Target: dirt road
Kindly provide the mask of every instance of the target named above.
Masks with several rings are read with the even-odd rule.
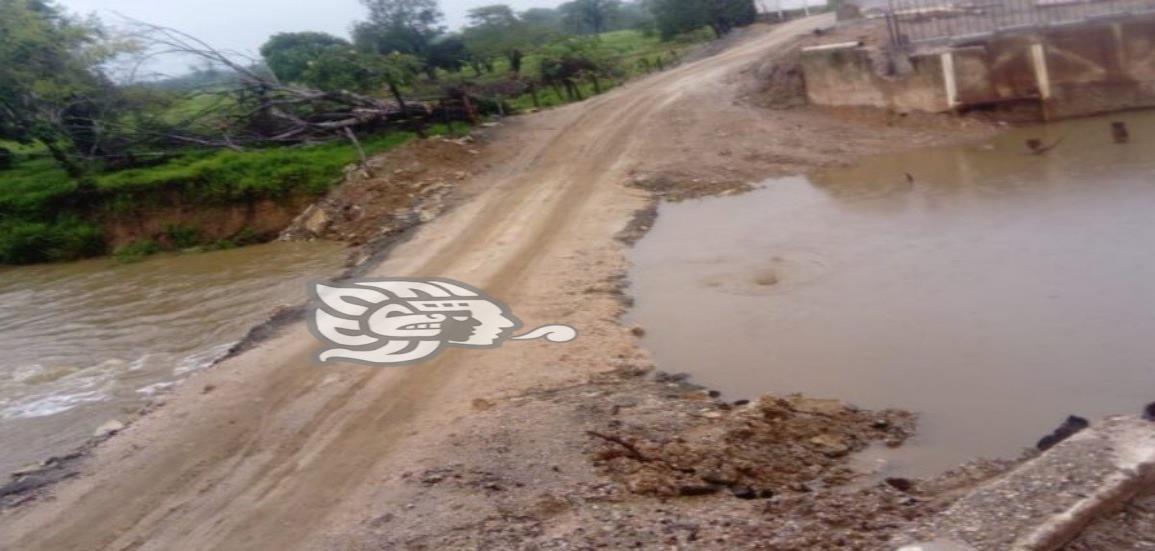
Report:
[[[616,319],[622,308],[613,283],[623,269],[622,245],[612,239],[649,200],[645,193],[622,183],[668,165],[692,170],[727,165],[733,178],[818,164],[838,156],[846,135],[833,135],[824,150],[795,144],[791,153],[782,154],[784,140],[800,140],[789,114],[756,123],[778,132],[743,137],[739,158],[725,152],[750,124],[749,108],[733,105],[739,71],[795,36],[831,21],[824,16],[791,22],[751,38],[719,54],[630,84],[582,103],[527,117],[507,125],[500,139],[521,151],[515,158],[468,183],[477,196],[424,228],[369,275],[450,277],[470,283],[508,302],[527,326],[563,322],[577,327],[582,335],[571,344],[509,343],[499,350],[452,350],[425,364],[400,368],[313,364],[314,340],[302,325],[289,327],[282,335],[187,381],[166,405],[102,446],[78,477],[56,486],[51,497],[3,513],[0,549],[289,549],[357,546],[385,514],[428,507],[425,530],[438,531],[451,519],[481,515],[487,505],[465,496],[450,504],[410,502],[415,491],[400,474],[418,470],[432,460],[481,461],[459,440],[480,433],[495,435],[485,444],[497,450],[492,461],[518,462],[521,475],[532,481],[559,472],[586,473],[571,438],[561,436],[565,422],[528,411],[497,428],[479,412],[478,399],[515,395],[530,387],[575,380],[623,362],[645,362],[645,354]],[[864,132],[878,149],[889,146],[896,130]],[[699,142],[709,160],[696,163],[687,148]]]

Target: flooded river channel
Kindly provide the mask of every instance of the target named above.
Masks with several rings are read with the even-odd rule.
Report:
[[[977,456],[1014,457],[1073,412],[1094,419],[1111,413],[1136,413],[1144,403],[1155,400],[1155,112],[1142,112],[1018,129],[987,143],[870,158],[854,167],[767,182],[763,188],[747,194],[663,205],[654,229],[632,252],[633,321],[646,329],[645,342],[664,371],[692,373],[694,380],[738,399],[769,392],[835,397],[869,408],[900,407],[920,412],[920,434],[906,447],[873,455],[890,472],[929,474]],[[1112,143],[1110,121],[1126,120],[1132,136],[1128,144]],[[1059,145],[1044,155],[1031,155],[1023,142],[1031,137]]]
[[[123,419],[184,376],[211,363],[280,305],[304,302],[307,282],[332,276],[339,270],[344,256],[343,246],[333,243],[274,243],[231,250],[195,254],[163,255],[124,265],[106,258],[63,264],[0,268],[0,474],[71,449],[87,439],[98,426],[111,419]]]

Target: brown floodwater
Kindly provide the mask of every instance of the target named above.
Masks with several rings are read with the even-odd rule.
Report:
[[[646,329],[645,342],[662,370],[691,373],[696,381],[738,399],[771,392],[837,397],[866,408],[901,407],[920,413],[920,432],[908,445],[896,450],[871,450],[867,460],[883,472],[930,474],[975,457],[1014,457],[1072,413],[1093,419],[1113,413],[1137,413],[1142,405],[1155,399],[1155,112],[1140,112],[1019,129],[986,143],[869,158],[854,167],[771,181],[749,194],[662,205],[655,228],[632,251],[633,321]],[[1123,119],[1130,125],[1131,143],[1113,144],[1108,124]],[[1023,141],[1031,137],[1061,144],[1043,156],[1029,155]]]
[[[342,246],[334,243],[290,243],[281,242],[214,252],[158,256],[125,265],[109,259],[0,269],[0,479],[4,473],[76,447],[109,419],[123,419],[157,394],[165,392],[185,376],[214,362],[277,306],[305,302],[307,282],[333,276],[340,267],[345,254]]]

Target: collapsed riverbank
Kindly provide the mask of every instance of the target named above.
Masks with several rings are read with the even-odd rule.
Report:
[[[310,359],[314,344],[300,323],[292,323],[183,385],[158,409],[78,461],[78,475],[3,512],[3,544],[25,549],[136,545],[146,548],[275,547],[567,547],[617,544],[712,546],[776,540],[787,546],[850,544],[871,549],[902,522],[940,507],[934,485],[914,489],[901,482],[853,490],[845,458],[871,441],[898,442],[909,432],[910,416],[899,412],[866,412],[840,403],[783,397],[736,405],[670,376],[657,377],[635,330],[619,322],[626,306],[624,242],[647,229],[656,194],[679,198],[685,189],[727,193],[760,178],[849,162],[856,155],[986,136],[995,129],[966,120],[932,119],[930,124],[860,112],[828,112],[799,108],[765,111],[739,99],[752,70],[766,55],[826,21],[811,19],[785,24],[712,57],[627,86],[581,104],[509,122],[493,137],[512,153],[506,161],[462,180],[463,201],[396,243],[382,264],[362,263],[365,275],[436,275],[461,279],[504,299],[525,322],[573,324],[583,335],[572,344],[516,343],[494,351],[452,351],[427,364],[397,369],[314,365]],[[990,471],[974,468],[961,476],[972,481]]]

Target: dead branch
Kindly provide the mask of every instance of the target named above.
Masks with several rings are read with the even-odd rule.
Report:
[[[649,462],[653,460],[644,454],[633,444],[618,436],[606,434],[591,430],[585,431],[589,435],[618,445],[625,449],[627,453],[631,458],[644,462]]]

